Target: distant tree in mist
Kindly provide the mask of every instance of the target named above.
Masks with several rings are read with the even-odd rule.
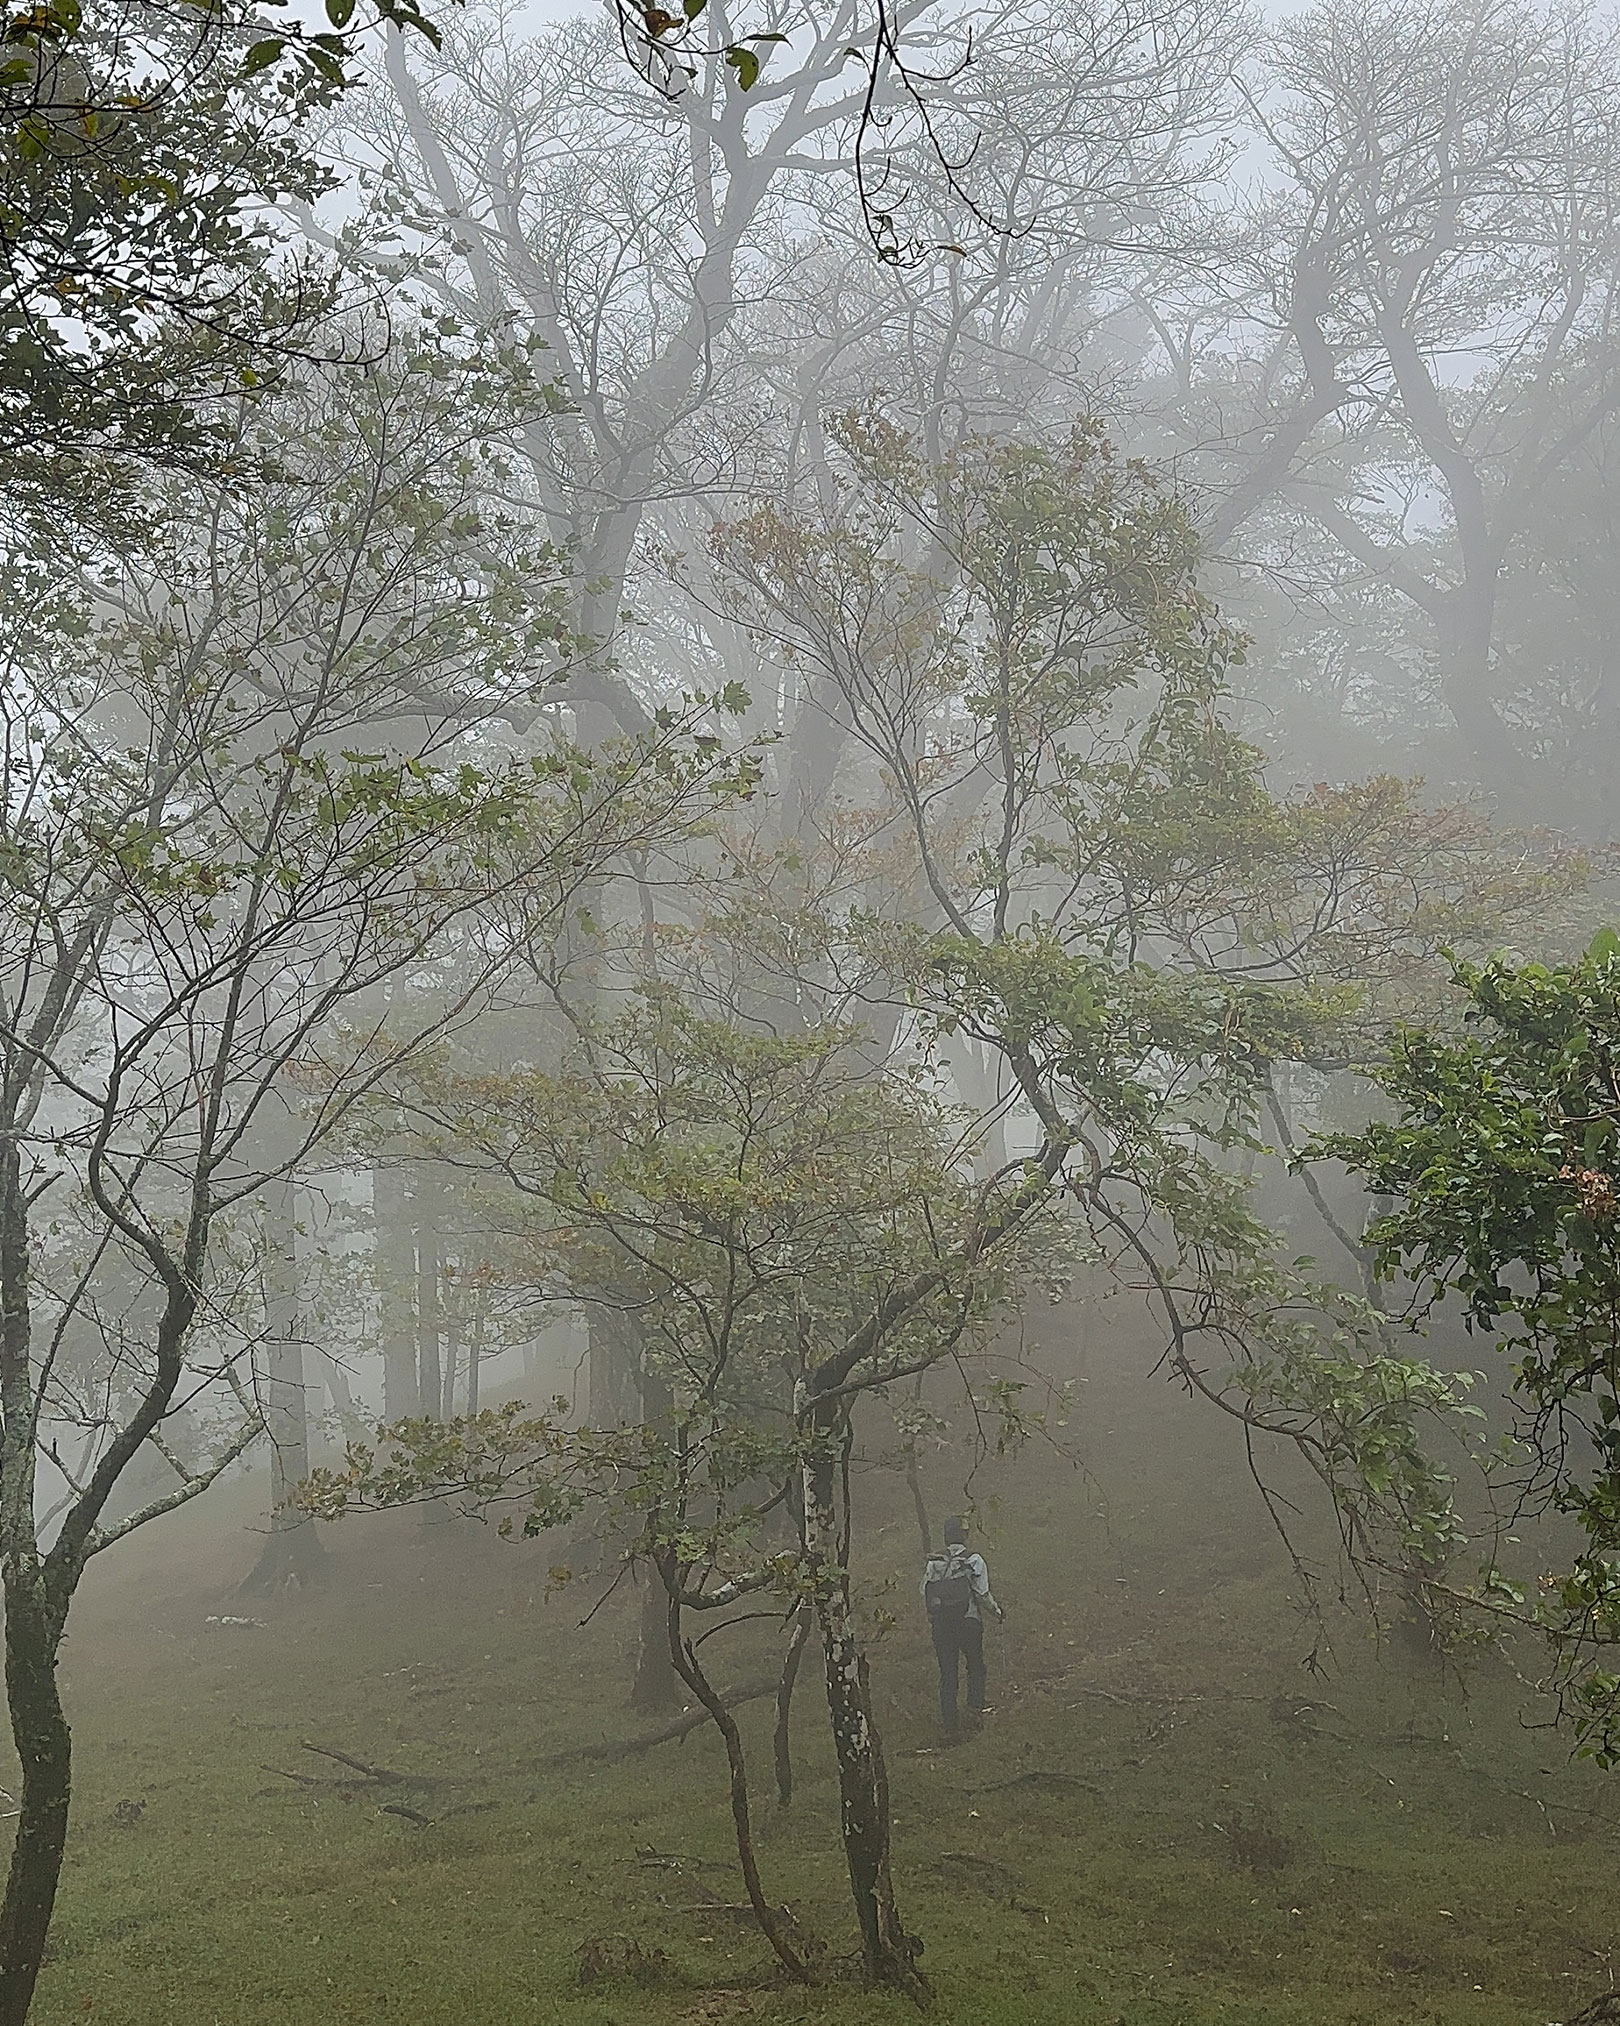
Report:
[[[1513,818],[1560,814],[1537,726],[1532,674],[1503,652],[1498,605],[1512,564],[1620,399],[1613,321],[1620,257],[1615,105],[1620,56],[1613,26],[1592,10],[1551,6],[1426,5],[1389,0],[1368,10],[1319,5],[1276,23],[1249,69],[1250,118],[1261,152],[1251,201],[1210,215],[1209,244],[1153,306],[1175,376],[1161,413],[1211,492],[1210,538],[1310,597],[1313,569],[1328,608],[1356,583],[1385,588],[1419,620],[1437,703],[1456,727],[1447,778],[1468,770]]]

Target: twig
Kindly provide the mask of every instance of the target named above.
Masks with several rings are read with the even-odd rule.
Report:
[[[419,1776],[403,1774],[376,1766],[337,1749],[320,1746],[308,1740],[301,1740],[302,1748],[346,1766],[371,1781],[386,1785],[409,1784],[429,1784]]]

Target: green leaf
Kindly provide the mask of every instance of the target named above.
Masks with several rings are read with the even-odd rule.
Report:
[[[325,0],[325,10],[328,18],[334,28],[341,31],[347,27],[354,13],[355,0]]]
[[[243,67],[243,76],[250,77],[267,69],[281,59],[286,49],[287,37],[277,36],[264,39],[251,46],[247,52]]]
[[[726,63],[734,69],[740,89],[745,93],[751,89],[758,79],[761,67],[760,57],[752,50],[741,45],[733,45],[724,52]]]

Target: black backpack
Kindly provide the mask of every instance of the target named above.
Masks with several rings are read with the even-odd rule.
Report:
[[[946,1555],[941,1573],[927,1573],[924,1588],[925,1603],[930,1617],[953,1619],[965,1618],[972,1598],[972,1577],[968,1553],[964,1550],[952,1550]],[[937,1559],[930,1558],[929,1571],[937,1568]]]

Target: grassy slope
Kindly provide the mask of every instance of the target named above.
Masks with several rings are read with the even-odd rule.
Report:
[[[931,1663],[911,1602],[916,1537],[891,1474],[871,1473],[870,1585],[902,1618],[876,1655],[895,1794],[898,1881],[952,2026],[1240,2026],[1543,2025],[1606,1985],[1619,1796],[1548,1733],[1520,1726],[1526,1693],[1495,1665],[1462,1697],[1427,1672],[1378,1661],[1352,1619],[1337,1623],[1338,1672],[1316,1688],[1298,1665],[1309,1638],[1288,1603],[1289,1572],[1222,1434],[1173,1398],[1098,1371],[1084,1396],[1093,1479],[1050,1461],[1003,1469],[989,1552],[1011,1621],[992,1641],[996,1711],[982,1738],[947,1753],[933,1734]],[[297,2026],[354,2021],[466,2026],[744,2019],[878,2022],[916,2015],[843,1986],[816,1995],[763,1989],[764,1948],[724,1904],[738,1899],[718,1747],[707,1734],[618,1766],[545,1770],[549,1753],[636,1728],[622,1705],[634,1603],[620,1598],[582,1630],[576,1600],[543,1596],[545,1550],[500,1547],[478,1532],[426,1533],[416,1516],[339,1531],[326,1592],[266,1608],[220,1600],[254,1551],[246,1486],[130,1545],[84,1598],[65,1672],[77,1722],[79,1811],[54,1955],[37,2008],[43,2026],[90,2016],[108,2026]],[[747,1710],[767,1885],[843,1951],[851,1946],[816,1680],[807,1663],[799,1706],[800,1792],[784,1818],[769,1797],[766,1707]],[[263,1771],[323,1772],[306,1739],[445,1782],[403,1794],[434,1826],[377,1813],[375,1792],[348,1800]],[[578,1985],[580,1943],[617,1933],[663,1950],[669,1970],[656,1986]],[[1233,1822],[1261,1825],[1288,1847],[1278,1870],[1234,1862]],[[207,1613],[236,1608],[266,1620],[261,1628],[207,1628]],[[1332,1705],[1294,1720],[1302,1694]]]

